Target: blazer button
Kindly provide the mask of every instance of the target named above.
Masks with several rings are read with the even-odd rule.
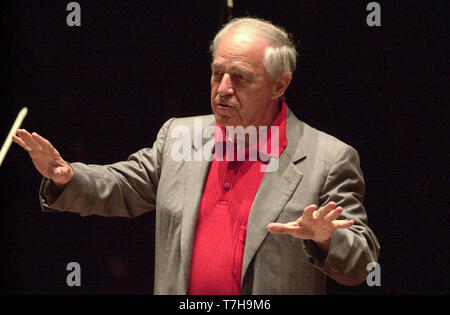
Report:
[[[229,191],[230,187],[231,189],[231,184],[227,182],[227,183],[224,184],[224,187],[225,191]]]

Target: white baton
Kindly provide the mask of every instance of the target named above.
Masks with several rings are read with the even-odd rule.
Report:
[[[18,114],[14,123],[8,134],[0,151],[0,167],[11,145],[12,141],[12,136],[16,134],[17,131],[21,125],[24,119],[28,112],[28,108],[27,107],[23,107]]]

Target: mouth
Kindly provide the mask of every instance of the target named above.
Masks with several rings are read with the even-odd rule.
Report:
[[[230,104],[221,103],[217,103],[217,108],[227,110],[225,109],[230,109],[234,106],[228,105]]]

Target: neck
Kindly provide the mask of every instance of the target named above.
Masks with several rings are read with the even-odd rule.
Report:
[[[271,126],[280,112],[281,110],[282,104],[281,100],[274,100],[268,107],[267,114],[265,115],[267,118],[267,119],[263,121],[263,123],[258,126]]]
[[[265,116],[269,117],[268,118],[257,125],[248,125],[244,127],[245,145],[247,149],[249,145],[249,134],[245,133],[245,129],[248,129],[249,126],[254,126],[256,130],[256,137],[257,137],[256,141],[259,141],[260,134],[259,129],[261,127],[266,126],[268,130],[275,120],[276,118],[279,114],[281,110],[282,105],[282,101],[280,100],[275,100],[269,107],[268,111],[267,111]],[[235,131],[234,136],[234,143],[237,143],[238,135]],[[266,136],[265,134],[262,136]]]

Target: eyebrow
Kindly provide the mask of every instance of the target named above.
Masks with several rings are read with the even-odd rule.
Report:
[[[244,68],[239,66],[234,66],[229,69],[231,70],[241,72],[247,75],[252,75],[252,73]],[[224,68],[224,67],[218,64],[212,64],[211,66],[212,70],[223,70]]]

